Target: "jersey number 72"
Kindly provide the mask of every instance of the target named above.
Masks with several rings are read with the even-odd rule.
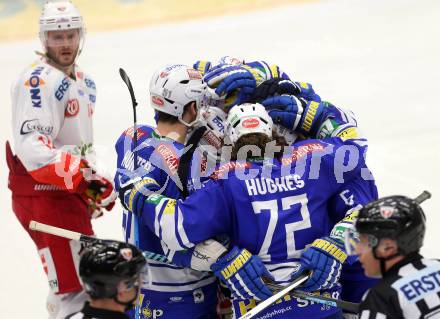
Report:
[[[300,212],[302,219],[295,222],[285,224],[287,255],[287,259],[295,258],[299,258],[301,250],[297,249],[295,245],[295,241],[294,232],[303,229],[311,228],[310,216],[309,211],[307,206],[308,202],[307,195],[302,193],[301,195],[291,196],[281,198],[281,207],[278,206],[277,199],[262,201],[253,201],[252,206],[255,214],[258,214],[265,210],[269,210],[270,216],[268,227],[261,247],[258,256],[264,261],[270,261],[271,257],[269,253],[269,247],[271,246],[279,215],[284,211],[289,209],[296,204],[300,204]]]

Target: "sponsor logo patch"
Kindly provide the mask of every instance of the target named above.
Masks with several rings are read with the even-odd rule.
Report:
[[[202,79],[202,77],[199,71],[198,71],[194,69],[187,69],[188,77],[189,75],[190,80],[198,80]]]
[[[85,77],[84,81],[87,87],[91,89],[96,90],[96,86],[94,81],[90,79],[86,78]]]
[[[55,96],[58,101],[62,101],[61,100],[64,96],[68,89],[70,85],[70,82],[68,78],[66,77],[65,77],[60,84],[55,92]]]
[[[164,104],[164,102],[162,98],[158,96],[153,96],[155,95],[151,96],[151,99],[152,103],[153,103],[158,106],[162,107]]]
[[[157,148],[157,151],[160,155],[162,159],[165,163],[168,169],[170,174],[175,175],[177,172],[178,167],[179,163],[179,160],[176,154],[175,150],[174,150],[170,147],[169,146],[164,144],[160,144]]]
[[[44,67],[37,67],[31,74],[30,79],[26,80],[24,84],[25,86],[30,88],[30,92],[32,105],[34,107],[41,107],[41,103],[40,86],[42,86],[46,83],[39,77]]]
[[[193,293],[194,302],[196,303],[200,303],[204,302],[204,294],[202,290],[202,289],[199,288],[199,289],[194,290]]]
[[[255,128],[259,126],[260,124],[260,123],[259,119],[255,118],[251,118],[247,119],[242,122],[242,126],[249,129],[251,128]]]
[[[320,151],[324,150],[324,146],[322,144],[316,143],[309,143],[311,144],[306,144],[299,147],[297,148],[299,149],[293,150],[293,151],[291,156],[287,158],[282,158],[282,164],[285,165],[289,165],[294,162],[298,160],[298,159],[308,155],[308,154],[316,151]]]
[[[33,120],[28,120],[24,121],[22,125],[20,130],[20,134],[23,135],[36,131],[40,133],[45,135],[49,135],[51,134],[53,130],[53,126],[47,125],[41,125],[37,119],[31,119]]]

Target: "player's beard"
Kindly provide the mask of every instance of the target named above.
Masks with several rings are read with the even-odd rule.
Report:
[[[48,58],[58,65],[62,67],[68,67],[74,64],[79,48],[78,46],[75,50],[68,49],[64,49],[58,48],[54,49],[50,47],[47,47],[47,54]]]

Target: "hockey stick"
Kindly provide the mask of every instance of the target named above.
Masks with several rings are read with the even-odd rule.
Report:
[[[431,193],[425,190],[426,191],[424,191],[413,200],[418,204],[420,204],[426,200],[430,198],[431,198]]]
[[[29,229],[32,230],[42,232],[53,235],[62,237],[73,240],[79,241],[85,243],[94,243],[99,242],[100,239],[90,236],[85,235],[78,232],[72,231],[31,220],[29,224]],[[149,260],[152,260],[170,264],[172,264],[165,255],[163,255],[148,251],[143,251],[142,253],[145,258]]]
[[[307,300],[326,305],[334,307],[338,307],[343,310],[348,312],[357,314],[359,309],[359,304],[329,297],[326,297],[322,295],[317,295],[297,290],[295,290],[290,293],[295,297]]]
[[[136,108],[138,104],[135,97],[133,87],[129,78],[124,69],[120,68],[119,67],[119,72],[122,79],[127,86],[127,87],[129,91],[132,103],[133,111],[133,135],[134,145],[133,152],[134,168],[135,170],[138,168],[137,145],[138,147],[137,121],[137,115]]]
[[[300,298],[318,303],[334,307],[338,307],[345,311],[354,313],[358,313],[359,304],[350,302],[321,295],[316,295],[312,293],[304,292],[299,290],[295,290],[289,293],[295,297]],[[275,292],[283,288],[284,286],[279,285],[272,282],[268,282],[266,278],[265,283],[269,288]]]
[[[252,318],[265,309],[281,298],[300,285],[308,279],[309,279],[309,274],[303,274],[294,281],[288,286],[281,290],[271,297],[263,301],[244,315],[239,318],[240,319],[245,319]]]

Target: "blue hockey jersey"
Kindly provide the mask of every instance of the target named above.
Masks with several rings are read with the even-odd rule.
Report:
[[[154,314],[163,318],[174,318],[178,316],[182,319],[205,318],[215,315],[217,290],[215,278],[212,274],[199,272],[186,268],[149,260],[143,273],[140,297],[140,305],[136,310],[136,318],[149,318]],[[152,127],[141,125],[137,129],[138,139],[138,145],[137,152],[139,168],[134,173],[133,134],[133,129],[126,130],[117,141],[115,146],[117,154],[117,172],[115,176],[115,189],[119,190],[121,182],[125,178],[145,175],[149,176],[150,185],[154,186],[154,190],[160,190],[163,194],[171,198],[180,198],[182,182],[178,179],[177,172],[180,157],[185,150],[184,145],[168,138],[159,136]],[[123,227],[126,241],[134,244],[142,250],[146,250],[167,256],[169,260],[174,260],[180,256],[170,249],[132,212],[123,210]],[[194,165],[200,165],[199,156],[194,156]]]
[[[296,143],[289,153],[279,160],[259,160],[248,162],[230,162],[216,170],[211,181],[184,201],[177,201],[161,194],[147,196],[141,212],[137,212],[141,217],[141,223],[146,225],[172,249],[178,250],[189,248],[200,242],[218,235],[228,235],[232,246],[246,247],[252,253],[259,256],[278,282],[286,281],[298,266],[297,262],[302,252],[314,239],[328,235],[334,224],[334,220],[342,216],[334,216],[331,199],[343,192],[345,186],[359,178],[368,179],[372,177],[365,166],[364,157],[366,146],[363,140],[343,140],[339,138],[330,138],[323,140],[308,140]],[[297,299],[286,301],[290,307],[300,307],[293,313],[286,314],[294,318],[302,318],[307,315],[316,318],[323,318],[338,313],[336,309],[324,309],[318,305],[301,308]],[[244,312],[252,305],[252,301],[235,301],[234,306],[237,314]],[[151,175],[146,173],[145,179]]]

